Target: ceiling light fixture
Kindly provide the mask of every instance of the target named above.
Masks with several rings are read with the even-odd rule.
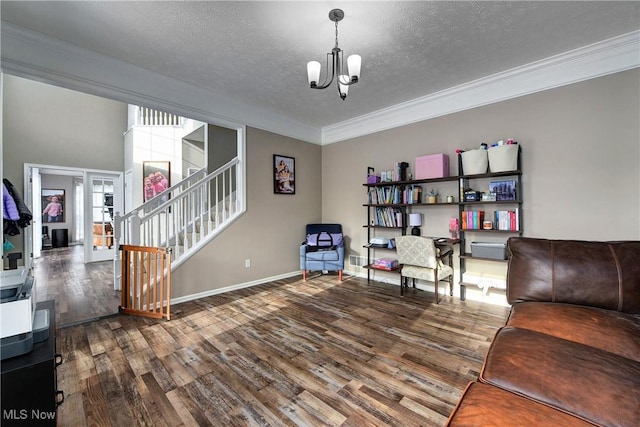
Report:
[[[330,53],[327,54],[327,70],[329,70],[329,58],[331,57],[332,66],[330,80],[328,71],[322,84],[318,86],[321,70],[321,64],[317,61],[311,61],[307,63],[308,80],[309,84],[312,89],[325,89],[336,79],[339,94],[341,99],[344,101],[348,93],[348,88],[359,81],[361,66],[361,57],[358,55],[350,55],[347,59],[348,75],[342,74],[343,66],[343,56],[344,52],[338,47],[338,22],[344,18],[344,12],[340,9],[334,9],[329,12],[329,19],[335,23],[335,46]]]

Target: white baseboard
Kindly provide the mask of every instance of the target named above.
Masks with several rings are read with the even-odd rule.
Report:
[[[274,281],[290,278],[301,274],[300,270],[292,272],[286,273],[279,275],[260,279],[253,281],[242,283],[221,288],[214,289],[198,293],[171,299],[171,304],[177,304],[211,296],[237,290],[251,287]]]

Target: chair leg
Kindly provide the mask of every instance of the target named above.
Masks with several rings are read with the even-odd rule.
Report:
[[[303,271],[303,281],[307,282],[306,281],[306,272],[307,272],[305,268]]]
[[[449,284],[450,292],[450,296],[453,296],[453,275],[450,275],[449,278]]]
[[[343,271],[341,270],[339,270],[339,281],[342,282],[343,278]]]
[[[404,294],[404,282],[406,279],[401,274],[400,279],[400,293],[402,297]]]
[[[438,268],[436,267],[433,271],[433,282],[436,294],[436,304],[439,304],[438,297],[440,296],[438,293],[438,283],[439,279],[438,274]]]

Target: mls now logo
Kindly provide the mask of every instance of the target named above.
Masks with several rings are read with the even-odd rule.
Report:
[[[10,409],[8,410],[3,410],[2,414],[2,418],[8,420],[25,420],[29,419],[34,420],[51,420],[55,419],[56,413],[55,411],[44,411],[36,409],[32,409],[31,411],[24,409]]]

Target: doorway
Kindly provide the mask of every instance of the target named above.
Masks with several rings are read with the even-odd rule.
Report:
[[[113,240],[113,213],[122,210],[123,191],[122,187],[123,173],[114,171],[100,171],[76,168],[45,165],[25,164],[25,176],[27,180],[25,187],[26,201],[33,213],[33,227],[28,228],[31,233],[25,233],[25,247],[30,248],[31,258],[39,258],[42,254],[44,236],[52,240],[51,248],[64,247],[71,245],[83,245],[82,262],[89,263],[114,259],[115,251]],[[43,212],[46,208],[46,204],[55,197],[59,205],[59,214],[54,221]],[[62,236],[56,244],[53,235]]]

